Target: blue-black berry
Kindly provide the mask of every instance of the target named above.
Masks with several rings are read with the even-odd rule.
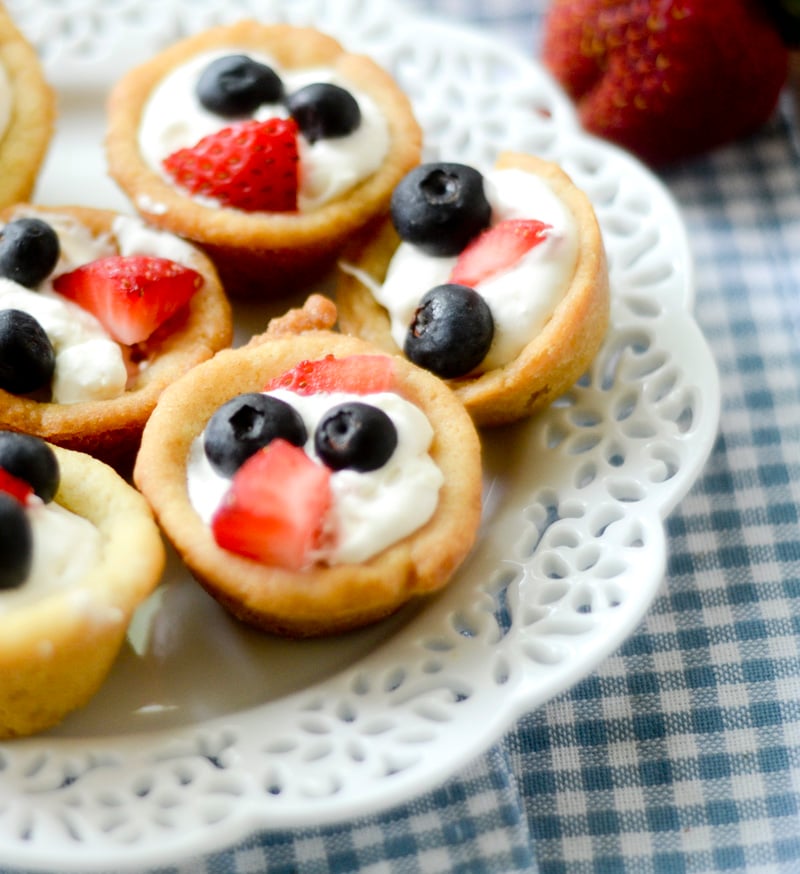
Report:
[[[34,217],[23,217],[11,221],[0,230],[0,276],[7,278],[27,288],[33,289],[51,274],[57,263],[60,253],[60,244],[57,234],[49,224],[42,220]]]
[[[33,552],[33,538],[32,527],[22,504],[15,498],[4,492],[0,492],[0,590],[16,589],[23,584],[29,575],[32,564]]]
[[[33,435],[5,430],[0,430],[0,468],[29,484],[38,497],[46,503],[52,501],[60,485],[60,467],[54,451],[44,440]]]
[[[332,83],[313,83],[299,89],[288,96],[286,100],[287,107],[304,137],[311,143],[321,139],[343,137],[357,129],[361,121],[361,111],[358,103],[351,93],[345,89]]]
[[[390,417],[380,409],[364,402],[348,402],[334,407],[325,414],[318,424],[314,436],[314,447],[320,459],[333,470],[350,469],[365,472],[380,468],[390,459],[395,450],[398,440],[397,430]]]
[[[400,237],[407,242],[414,244],[428,254],[436,256],[450,256],[459,254],[471,239],[488,227],[491,217],[491,207],[484,192],[483,175],[471,166],[455,163],[434,162],[421,165],[412,170],[402,179],[393,192],[390,207],[392,221]]]
[[[222,56],[213,61],[204,69],[197,82],[196,93],[201,105],[213,113],[225,117],[250,116],[261,104],[281,102],[283,95],[283,84],[278,74],[270,67],[242,54]]]
[[[443,378],[454,378],[468,374],[482,362],[491,347],[494,331],[494,323],[490,309],[482,296],[470,287],[451,283],[437,286],[427,292],[419,302],[404,342],[404,352],[411,361]]]
[[[215,470],[224,476],[232,476],[250,456],[276,438],[282,438],[296,446],[303,446],[307,438],[306,427],[299,413],[289,404],[273,396],[255,392],[238,395],[224,404],[216,411],[207,424],[204,433],[204,449],[209,462]]]
[[[0,388],[14,394],[26,394],[49,386],[55,370],[55,354],[52,344],[40,323],[27,312],[15,309],[0,310]]]

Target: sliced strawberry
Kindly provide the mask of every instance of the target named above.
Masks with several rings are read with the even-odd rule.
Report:
[[[25,503],[30,495],[33,494],[33,489],[29,483],[22,479],[13,475],[0,467],[0,492],[8,493],[22,503]]]
[[[292,119],[273,118],[265,121],[247,121],[224,128],[203,138],[193,146],[176,151],[164,160],[164,167],[176,183],[191,193],[217,199],[224,205],[246,211],[271,211],[282,212],[297,211],[297,201],[299,165],[296,122]]]
[[[323,542],[325,516],[331,504],[330,479],[331,471],[313,460],[302,450],[279,437],[248,458],[233,477],[229,491],[212,520],[212,532],[220,547],[264,563],[294,571],[302,570],[313,561],[313,553]]]
[[[395,387],[394,372],[394,365],[390,356],[377,354],[362,354],[337,358],[330,354],[321,359],[301,361],[292,369],[270,380],[264,391],[282,388],[304,395],[340,391],[358,394],[367,394],[391,390]]]
[[[186,305],[203,283],[203,276],[196,271],[169,259],[142,255],[115,255],[89,262],[68,273],[58,276],[54,281],[55,290],[92,313],[116,341],[130,345],[146,340],[160,325]]]
[[[482,281],[510,268],[525,254],[544,240],[551,226],[536,219],[508,219],[486,230],[468,244],[458,257],[450,276],[449,282],[465,285],[474,288]]]

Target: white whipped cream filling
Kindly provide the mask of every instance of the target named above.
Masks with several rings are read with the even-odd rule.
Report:
[[[0,615],[28,605],[50,595],[77,585],[99,561],[102,548],[102,538],[97,528],[90,522],[54,502],[44,503],[34,495],[27,500],[26,510],[33,529],[33,557],[31,571],[25,582],[17,588],[0,591]]]
[[[364,396],[338,392],[303,395],[280,389],[267,392],[292,404],[304,420],[309,436],[305,451],[316,460],[313,438],[317,423],[332,406],[351,401],[366,402],[384,411],[391,419],[397,429],[398,445],[391,459],[380,469],[363,473],[352,470],[333,471],[330,481],[333,500],[331,519],[336,536],[333,548],[316,559],[329,565],[362,562],[421,527],[434,513],[443,479],[442,473],[428,453],[434,432],[426,416],[419,408],[392,392],[382,392]],[[187,486],[191,504],[205,522],[209,523],[230,485],[230,480],[215,473],[206,457],[201,436],[193,440],[187,464]]]
[[[146,255],[168,259],[192,268],[197,269],[202,257],[199,251],[191,244],[171,233],[149,226],[138,217],[119,215],[112,222],[112,234],[119,252],[123,256]]]
[[[13,102],[14,98],[12,86],[6,69],[4,64],[0,63],[0,140],[4,137],[9,128],[13,110]]]
[[[375,172],[382,163],[389,147],[388,125],[384,115],[370,97],[326,67],[284,71],[266,54],[247,51],[249,57],[272,68],[282,79],[286,92],[290,93],[308,84],[319,82],[333,83],[348,90],[358,102],[361,112],[361,124],[348,136],[321,139],[311,144],[301,134],[297,139],[300,163],[298,207],[301,212],[311,211],[342,194]],[[235,120],[223,118],[205,109],[196,98],[195,87],[198,79],[207,65],[217,58],[238,52],[234,47],[199,54],[173,70],[154,88],[143,110],[138,139],[139,149],[146,163],[166,181],[172,183],[161,162],[178,149],[194,146],[200,139],[232,124]],[[262,104],[250,118],[261,120],[287,116],[288,112],[282,104]],[[198,202],[219,206],[215,199],[197,197]]]
[[[109,400],[124,394],[128,377],[123,351],[91,313],[54,291],[53,279],[91,261],[118,253],[123,255],[144,254],[167,258],[193,267],[199,254],[192,246],[172,234],[148,227],[137,217],[119,216],[114,220],[110,234],[94,236],[89,229],[71,216],[26,209],[17,211],[16,217],[38,217],[47,222],[57,233],[60,246],[60,258],[52,274],[35,289],[28,289],[8,279],[0,278],[0,309],[18,309],[29,313],[39,322],[52,343],[56,356],[56,365],[52,388],[52,402],[68,404],[84,401]]]
[[[578,253],[578,231],[575,218],[547,182],[533,174],[515,169],[489,171],[484,177],[484,190],[492,209],[492,226],[506,219],[537,219],[552,226],[541,243],[534,247],[509,269],[478,284],[476,289],[487,302],[493,317],[495,330],[492,345],[480,368],[484,371],[500,367],[513,360],[542,329],[563,296],[574,271]],[[375,298],[389,312],[393,340],[402,349],[419,300],[430,288],[447,282],[458,257],[439,257],[427,255],[414,245],[403,241],[393,255],[382,287],[369,281],[359,271],[356,275],[368,284]]]

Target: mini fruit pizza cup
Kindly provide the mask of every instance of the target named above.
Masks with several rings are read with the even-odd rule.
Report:
[[[212,264],[204,254],[181,239],[145,225],[139,218],[88,208],[17,205],[0,215],[0,427],[36,435],[56,444],[95,455],[123,471],[131,465],[144,424],[162,390],[189,369],[232,342],[231,309]]]
[[[90,456],[53,446],[33,436],[0,430],[0,739],[28,736],[56,725],[71,712],[86,704],[98,691],[118,655],[135,609],[157,587],[166,556],[160,534],[145,500],[112,469]]]
[[[528,155],[508,153],[501,155],[494,169],[485,174],[465,164],[439,162],[421,165],[406,175],[393,194],[391,219],[359,236],[342,256],[336,293],[340,330],[365,338],[388,352],[403,352],[409,359],[446,379],[479,426],[499,425],[521,419],[545,407],[575,383],[593,360],[605,336],[609,317],[608,272],[601,233],[590,201],[557,165]]]
[[[387,210],[393,187],[420,158],[421,133],[408,100],[388,73],[367,57],[348,53],[335,39],[309,28],[244,21],[218,27],[179,42],[127,74],[113,90],[109,104],[107,152],[110,173],[144,218],[200,244],[214,260],[229,294],[273,298],[322,273],[351,234]]]
[[[163,394],[145,430],[134,473],[135,482],[150,502],[163,529],[197,579],[229,612],[260,629],[293,637],[318,636],[354,629],[387,616],[409,601],[438,590],[447,583],[473,546],[481,513],[481,455],[476,431],[464,408],[442,381],[398,356],[385,355],[366,342],[309,325],[300,325],[300,333],[273,327],[240,349],[224,351],[191,372]]]

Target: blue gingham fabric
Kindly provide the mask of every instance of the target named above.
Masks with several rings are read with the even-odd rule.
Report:
[[[162,869],[157,874],[406,874],[535,872],[539,874],[697,874],[701,872],[800,873],[800,346],[800,177],[798,123],[793,96],[788,89],[777,115],[757,136],[660,174],[678,202],[689,231],[696,262],[696,315],[719,364],[723,400],[719,438],[699,481],[668,518],[669,563],[661,593],[629,640],[576,687],[520,719],[500,742],[440,788],[386,814],[339,826],[258,835],[229,850]],[[536,56],[545,0],[427,0],[416,8],[480,27]]]

